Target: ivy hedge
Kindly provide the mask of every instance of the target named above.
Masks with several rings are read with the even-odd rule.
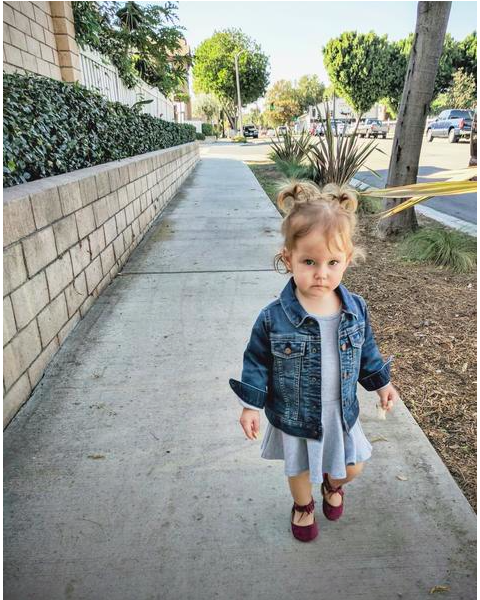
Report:
[[[110,102],[98,93],[89,90],[77,83],[66,83],[36,75],[10,74],[3,73],[4,102],[4,151],[3,186],[7,187],[104,163],[194,141],[196,137],[195,126],[169,122],[140,112],[140,107],[132,108],[117,102]]]

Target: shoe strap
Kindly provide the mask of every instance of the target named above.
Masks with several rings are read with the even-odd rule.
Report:
[[[340,492],[343,488],[342,484],[335,488],[331,485],[327,474],[323,482],[324,486],[328,492],[329,492],[338,493],[336,492],[342,493]]]
[[[299,512],[303,512],[301,513],[307,512],[307,514],[309,514],[314,511],[314,500],[312,496],[312,499],[310,503],[306,505],[298,505],[295,501],[294,504],[294,509]]]

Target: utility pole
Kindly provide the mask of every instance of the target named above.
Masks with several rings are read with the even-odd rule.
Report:
[[[243,135],[242,109],[241,102],[240,85],[239,78],[238,61],[238,57],[246,50],[242,50],[234,55],[235,62],[236,80],[237,90],[238,112],[238,119],[239,135]]]

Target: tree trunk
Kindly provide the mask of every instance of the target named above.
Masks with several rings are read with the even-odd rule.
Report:
[[[399,109],[388,173],[387,187],[416,183],[420,154],[429,107],[433,96],[434,85],[444,41],[451,5],[451,1],[419,1],[417,8],[417,17],[416,28],[403,91]],[[414,207],[378,221],[378,236],[383,239],[412,231],[418,227]],[[384,199],[383,204],[385,211],[401,203],[404,199]]]
[[[225,103],[223,107],[224,113],[227,118],[229,124],[231,129],[235,129],[235,115],[231,113],[235,113],[233,112],[235,111],[230,109],[232,108]]]
[[[470,157],[469,166],[477,166],[477,111],[475,110],[474,116],[472,120],[470,142]]]

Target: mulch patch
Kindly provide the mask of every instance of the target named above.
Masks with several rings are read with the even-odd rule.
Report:
[[[476,507],[476,301],[476,274],[456,274],[446,268],[405,261],[399,258],[398,242],[378,240],[375,233],[378,217],[360,214],[357,241],[367,252],[366,261],[347,269],[343,281],[348,288],[363,296],[368,303],[372,325],[379,348],[384,357],[394,354],[391,370],[391,378],[403,401],[447,467],[475,511]],[[248,163],[274,203],[274,183],[282,178],[272,164]],[[419,225],[439,224],[417,213]]]

